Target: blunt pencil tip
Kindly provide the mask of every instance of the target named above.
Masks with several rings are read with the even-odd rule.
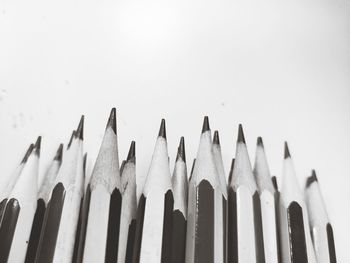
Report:
[[[158,137],[164,137],[162,138],[166,139],[166,130],[165,119],[162,119],[161,121],[161,125],[159,130]]]
[[[54,160],[61,162],[62,161],[63,151],[63,145],[62,142],[59,146],[59,147],[54,158]]]
[[[135,163],[136,155],[136,145],[135,141],[132,141],[130,146],[127,158],[127,162],[131,162]]]
[[[239,124],[238,135],[237,142],[240,143],[240,142],[245,144],[246,142],[245,143],[245,138],[243,130],[242,124]]]
[[[180,159],[181,159],[185,162],[186,162],[185,151],[185,146],[184,137],[182,136],[180,140],[180,141],[177,154],[176,161]]]
[[[220,143],[219,134],[217,130],[214,132],[213,143],[219,145],[220,145]]]
[[[209,120],[208,116],[205,116],[204,119],[202,129],[202,133],[203,133],[210,130],[209,121]]]
[[[257,139],[257,145],[263,147],[264,149],[264,145],[263,142],[262,137],[259,136]]]
[[[318,181],[315,170],[312,170],[312,171],[311,175],[307,178],[306,183],[306,188],[310,186],[313,182],[318,182]]]
[[[75,136],[80,139],[83,140],[84,136],[84,115],[82,115],[77,129],[76,132]]]
[[[39,135],[34,145],[34,149],[35,155],[36,153],[39,157],[40,155],[41,145],[41,141],[42,137],[40,136]]]
[[[112,108],[110,113],[108,121],[106,127],[106,129],[110,127],[114,132],[115,134],[116,132],[116,108]]]
[[[284,144],[284,159],[291,158],[290,152],[289,149],[288,144],[286,141]]]

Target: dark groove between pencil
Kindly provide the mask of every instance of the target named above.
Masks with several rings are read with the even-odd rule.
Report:
[[[223,244],[224,262],[227,262],[227,203],[228,203],[224,196],[222,196],[223,215]]]
[[[119,190],[116,188],[111,195],[109,211],[109,217],[108,224],[106,249],[105,260],[106,263],[113,262],[117,262],[118,252],[119,232],[120,220],[121,208],[122,196]]]
[[[171,245],[172,223],[172,218],[173,206],[174,202],[172,190],[168,190],[165,195],[164,204],[164,209],[163,228],[162,247],[161,262],[163,263],[167,263],[171,261]]]
[[[4,212],[2,223],[0,229],[0,262],[2,263],[6,263],[11,249],[11,246],[16,227],[17,222],[20,211],[20,207],[19,203],[17,199],[11,198],[6,205]]]
[[[144,216],[146,203],[146,199],[144,195],[142,194],[139,200],[139,206],[138,204],[136,223],[137,221],[135,236],[135,244],[133,253],[133,257],[132,262],[134,263],[138,263],[140,258],[141,245],[142,241],[142,234],[143,230]]]
[[[136,219],[133,219],[130,224],[129,226],[127,242],[126,252],[125,259],[125,263],[131,263],[132,261],[133,252],[135,240],[136,226]]]
[[[276,229],[276,234],[277,246],[278,262],[280,263],[282,262],[281,247],[280,230],[280,212],[279,208],[280,200],[280,194],[278,190],[276,190],[275,194],[274,192],[275,207],[275,211]]]
[[[327,226],[327,233],[328,243],[329,255],[330,263],[335,263],[337,262],[336,258],[335,245],[334,240],[333,231],[332,227],[330,223],[328,223]]]
[[[185,263],[186,238],[187,222],[183,214],[180,210],[176,209],[178,210],[173,211],[173,219],[172,238],[172,242],[171,263]]]
[[[228,199],[228,248],[227,253],[228,251],[227,262],[230,263],[238,263],[238,238],[237,233],[238,235],[237,228],[237,201],[236,192],[231,188],[229,188]]]
[[[257,263],[265,263],[264,245],[263,238],[262,216],[261,211],[261,206],[259,193],[256,191],[253,196],[252,201],[253,201],[254,217],[255,240],[256,251],[256,255]]]
[[[79,247],[79,241],[81,233],[82,223],[82,218],[83,202],[83,198],[81,198],[80,206],[79,210],[79,214],[76,231],[74,247],[73,252],[72,262],[77,262],[78,253]]]
[[[37,208],[34,217],[30,236],[27,249],[25,261],[27,263],[31,263],[35,262],[35,258],[40,238],[40,235],[43,224],[46,209],[46,205],[44,200],[40,198],[37,202]]]

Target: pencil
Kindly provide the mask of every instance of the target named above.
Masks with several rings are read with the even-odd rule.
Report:
[[[136,196],[136,168],[135,143],[136,142],[132,141],[130,147],[128,155],[126,161],[123,161],[121,168],[122,178],[121,176],[122,194],[121,216],[120,225],[120,232],[118,245],[119,245],[118,252],[118,262],[132,263],[132,254],[134,245],[136,226],[137,197]]]
[[[71,143],[68,148],[63,157],[62,164],[58,173],[48,206],[45,213],[44,224],[41,233],[36,258],[36,262],[46,263],[49,262],[71,262],[73,257],[77,226],[84,184],[83,179],[84,175],[83,166],[83,136],[84,116],[82,116],[77,129],[73,134]]]
[[[120,223],[121,197],[118,150],[116,126],[116,113],[114,107],[111,111],[106,128],[104,137],[95,164],[91,177],[89,186],[90,190],[89,214],[88,214],[83,262],[116,262],[118,251],[119,223]]]
[[[280,193],[280,231],[281,253],[282,262],[287,263],[289,262],[294,263],[312,263],[316,262],[314,252],[311,241],[307,212],[302,193],[297,180],[292,159],[288,147],[287,143],[285,143],[284,159],[281,188]]]
[[[13,173],[10,177],[8,182],[6,182],[4,187],[0,190],[0,226],[1,224],[2,217],[3,215],[4,209],[8,200],[8,197],[12,190],[22,170],[26,163],[28,158],[32,151],[34,147],[34,144],[30,144],[30,145],[26,151],[26,152],[19,165],[18,165]]]
[[[191,181],[189,185],[188,202],[188,217],[187,226],[186,249],[186,263],[197,262],[218,262],[217,259],[223,259],[224,249],[222,245],[223,241],[223,236],[216,235],[215,230],[223,226],[221,222],[223,214],[218,214],[215,208],[215,204],[222,204],[222,196],[217,169],[212,149],[212,143],[208,117],[206,116],[204,119],[200,141]],[[217,241],[219,246],[214,245]],[[216,227],[215,224],[221,224]],[[216,221],[215,218],[221,219]]]
[[[261,208],[261,212],[263,235],[265,262],[274,263],[278,263],[279,261],[278,253],[279,253],[277,236],[278,238],[277,230],[278,228],[276,216],[276,192],[272,180],[266,156],[262,138],[260,136],[257,140],[256,155],[254,169],[254,174],[260,197]]]
[[[0,262],[24,262],[32,225],[34,215],[36,210],[37,202],[38,175],[41,141],[41,137],[39,136],[35,144],[33,149],[29,155],[17,180],[9,196],[9,199],[5,207],[2,221],[0,229]]]
[[[172,183],[174,198],[173,222],[172,228],[171,259],[171,263],[180,263],[185,262],[186,238],[187,216],[187,208],[188,186],[187,171],[185,151],[185,146],[184,137],[181,137],[180,142],[177,153],[174,170],[172,177]]]
[[[231,161],[230,172],[229,170],[228,185],[228,189],[231,184],[233,171],[234,167],[235,160],[234,157]]]
[[[332,225],[329,220],[325,205],[320,189],[318,181],[315,170],[312,170],[312,174],[307,179],[305,191],[306,201],[309,217],[310,227],[317,260],[318,263],[336,263],[336,256],[334,240],[333,231]]]
[[[215,201],[216,201],[215,206],[215,241],[216,251],[223,250],[221,254],[221,251],[216,258],[217,262],[226,262],[226,258],[227,234],[226,236],[227,228],[226,230],[227,222],[227,187],[225,174],[223,162],[222,157],[219,135],[218,131],[215,131],[214,134],[212,147],[213,151],[213,154],[218,174],[219,187],[215,191],[216,196]]]
[[[134,249],[133,254],[133,263],[141,262],[143,263],[170,262],[172,214],[173,208],[173,198],[169,166],[165,124],[164,118],[161,124],[152,159],[143,190],[139,201],[137,213],[137,223]]]
[[[63,144],[60,145],[46,173],[41,186],[39,190],[36,211],[34,217],[30,236],[26,255],[25,262],[30,263],[34,262],[39,241],[41,231],[44,219],[45,212],[56,177],[62,161]]]
[[[231,182],[229,189],[228,208],[228,262],[238,262],[242,263],[249,262],[265,262],[264,257],[264,249],[263,244],[260,200],[250,162],[243,131],[242,125],[239,125],[235,159]]]

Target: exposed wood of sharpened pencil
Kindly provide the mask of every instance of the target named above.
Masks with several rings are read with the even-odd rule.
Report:
[[[219,135],[218,131],[215,131],[214,133],[212,149],[213,149],[213,154],[218,174],[219,188],[214,190],[216,195],[215,202],[215,219],[214,217],[215,223],[215,242],[216,250],[223,249],[223,253],[218,254],[217,262],[226,262],[227,232],[226,225],[227,227],[227,187],[225,174],[223,162],[222,157]]]
[[[229,189],[228,214],[228,263],[237,262],[241,263],[246,262],[265,262],[264,257],[264,252],[261,221],[261,213],[260,200],[250,162],[243,132],[242,125],[239,125],[235,160],[231,183]]]
[[[125,262],[130,263],[132,260],[132,254],[134,245],[136,226],[137,197],[136,196],[136,168],[135,143],[136,142],[132,141],[127,158],[124,162],[121,178],[122,199],[121,214],[120,227],[118,255],[118,262]]]
[[[313,170],[311,175],[307,179],[305,191],[306,201],[307,206],[308,210],[311,233],[312,234],[316,257],[318,263],[336,263],[336,257],[335,246],[334,241],[333,230],[332,226],[329,220],[325,205],[320,189],[317,177],[315,171]]]
[[[40,263],[53,262],[71,262],[73,257],[76,233],[84,185],[83,152],[83,133],[84,117],[82,116],[77,130],[74,132],[71,144],[63,156],[62,164],[55,181],[55,186],[52,192],[50,200],[45,213],[44,224],[41,233],[36,258],[36,262]]]
[[[257,141],[256,155],[255,157],[254,174],[256,181],[260,197],[261,205],[261,214],[263,234],[263,238],[265,261],[271,263],[278,263],[279,261],[278,235],[277,230],[278,228],[276,216],[276,194],[275,189],[273,185],[267,160],[264,147],[263,142],[260,136]]]
[[[279,209],[280,215],[280,229],[281,257],[283,263],[312,263],[316,262],[314,252],[311,241],[308,218],[307,213],[306,206],[303,199],[302,193],[297,180],[293,164],[287,143],[285,143],[284,163],[283,167],[282,180],[280,195],[280,205]]]
[[[223,247],[215,247],[215,242],[223,241],[223,237],[218,238],[221,240],[215,240],[215,224],[219,223],[213,219],[220,216],[215,214],[215,199],[219,197],[215,195],[215,191],[221,191],[220,187],[219,178],[212,149],[211,131],[210,130],[208,117],[206,116],[204,119],[202,131],[196,161],[194,168],[192,177],[189,188],[188,203],[188,217],[187,226],[186,249],[186,263],[197,262],[218,262],[217,259],[223,258]],[[219,201],[222,202],[222,196]]]
[[[60,145],[46,173],[41,186],[39,190],[38,196],[37,207],[33,221],[30,237],[27,250],[25,262],[30,263],[34,262],[39,241],[42,227],[44,221],[44,217],[46,209],[54,184],[57,175],[62,161],[63,144]]]
[[[137,222],[133,260],[134,263],[140,262],[142,263],[155,262],[170,262],[171,234],[173,203],[173,198],[167,146],[165,125],[165,121],[163,118],[161,125],[155,147],[150,167],[140,199],[137,212]]]
[[[117,262],[119,230],[121,203],[121,184],[119,170],[119,166],[118,149],[116,127],[116,113],[113,107],[106,128],[104,137],[100,149],[91,177],[90,184],[90,201],[86,232],[83,262]]]
[[[4,209],[8,200],[8,197],[12,190],[23,168],[26,163],[28,158],[32,151],[34,147],[34,144],[30,144],[24,156],[19,165],[18,165],[13,173],[10,178],[8,182],[6,182],[4,187],[1,189],[0,194],[0,226],[1,224]]]
[[[41,137],[39,136],[34,146],[25,163],[21,173],[18,178],[9,196],[9,200],[6,204],[0,229],[0,262],[24,262],[28,245],[32,224],[37,205],[37,194],[38,176],[41,141]]]
[[[178,148],[172,180],[173,191],[174,197],[173,224],[172,228],[171,259],[171,263],[180,263],[185,262],[186,238],[187,216],[187,205],[188,187],[187,170],[185,152],[185,146],[184,137],[181,137],[180,144]]]

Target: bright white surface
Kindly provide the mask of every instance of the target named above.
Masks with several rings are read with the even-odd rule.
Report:
[[[85,150],[89,152],[90,168],[98,152],[111,106],[117,106],[120,158],[126,158],[130,140],[137,140],[137,171],[140,185],[148,170],[161,118],[167,118],[167,130],[171,169],[174,163],[179,136],[185,135],[188,164],[192,162],[197,150],[203,115],[209,114],[213,130],[219,129],[226,172],[234,154],[238,123],[243,122],[249,152],[252,160],[257,136],[263,137],[272,174],[280,176],[282,168],[283,140],[288,139],[300,182],[315,168],[334,229],[338,262],[350,262],[346,233],[350,233],[349,202],[350,113],[350,2],[346,0],[289,0],[285,1],[231,0],[205,1],[193,0],[164,1],[156,0],[84,0],[43,1],[3,0],[0,4],[0,149],[1,184],[14,169],[27,147],[39,134],[43,135],[42,173],[52,158],[60,141],[67,142],[72,131],[78,124],[80,114],[86,114]]]

